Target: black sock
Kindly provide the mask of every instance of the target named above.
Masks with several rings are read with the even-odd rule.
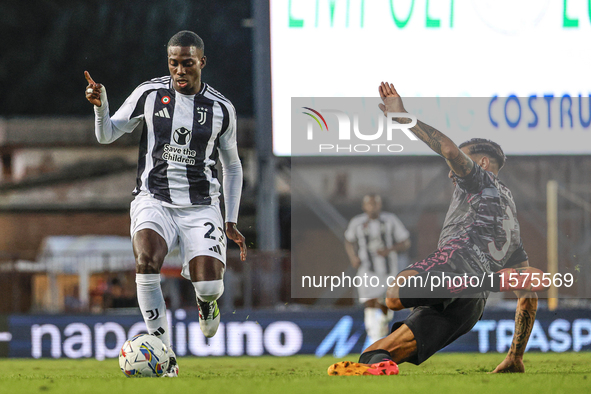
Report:
[[[461,274],[450,272],[428,271],[411,277],[407,277],[405,285],[399,287],[399,297],[401,302],[404,307],[409,307],[433,305],[438,304],[447,299],[456,298],[462,295],[476,294],[487,291],[500,291],[500,275],[495,273],[493,274],[476,275],[472,274]]]
[[[368,351],[361,354],[359,359],[359,363],[368,364],[373,364],[381,362],[387,360],[393,361],[392,357],[388,351],[381,349],[376,350]]]

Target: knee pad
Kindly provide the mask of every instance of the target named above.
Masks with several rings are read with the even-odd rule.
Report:
[[[206,281],[192,282],[195,289],[196,295],[199,300],[206,302],[211,302],[217,300],[222,295],[224,291],[224,287],[223,280],[215,280],[213,281]]]

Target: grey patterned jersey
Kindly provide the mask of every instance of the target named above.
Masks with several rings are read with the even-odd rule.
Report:
[[[520,235],[520,228],[516,216],[516,208],[511,192],[505,185],[501,183],[493,173],[483,170],[480,166],[475,164],[473,170],[464,178],[456,177],[456,186],[440,237],[438,245],[438,250],[452,250],[461,251],[462,259],[470,267],[464,267],[463,272],[495,272],[507,266],[511,266],[526,260],[527,256],[522,246]]]

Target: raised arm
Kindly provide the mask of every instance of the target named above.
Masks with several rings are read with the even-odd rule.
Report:
[[[523,357],[535,320],[537,310],[538,298],[536,293],[523,291],[525,292],[516,292],[518,298],[515,319],[515,330],[511,346],[506,357],[496,368],[492,373],[521,373],[525,372],[523,361]],[[525,267],[530,266],[527,260],[518,266]]]
[[[86,97],[89,102],[97,107],[101,107],[102,103],[100,97],[102,85],[95,82],[90,75],[88,71],[85,71],[84,74],[88,84],[86,88]]]
[[[131,133],[141,121],[140,117],[131,118],[133,106],[128,104],[129,100],[123,105],[112,119],[109,113],[109,107],[106,90],[104,86],[95,82],[86,70],[84,74],[88,84],[86,88],[86,97],[89,102],[94,105],[95,119],[95,134],[98,142],[102,144],[108,144],[113,142],[126,133]]]
[[[458,176],[463,177],[469,174],[473,168],[474,162],[463,152],[458,147],[454,142],[445,135],[436,129],[418,120],[416,125],[409,130],[429,146],[432,150],[446,159],[447,163],[453,172]],[[397,92],[392,84],[382,82],[379,88],[380,96],[383,102],[379,107],[387,117],[388,112],[402,113],[406,113],[400,96]],[[394,119],[400,123],[408,123],[411,121],[407,118],[398,118]]]

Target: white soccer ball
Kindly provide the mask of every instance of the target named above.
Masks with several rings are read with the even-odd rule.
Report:
[[[119,358],[119,363],[121,371],[128,377],[161,377],[167,370],[169,362],[169,355],[167,347],[160,339],[155,336],[146,334],[139,334],[128,340],[124,343],[120,351]]]

